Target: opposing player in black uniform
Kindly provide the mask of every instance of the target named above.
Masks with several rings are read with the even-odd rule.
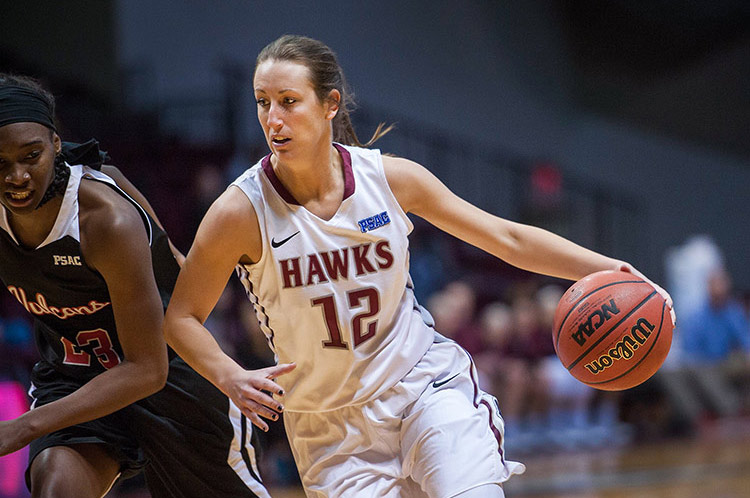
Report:
[[[62,143],[54,124],[54,98],[33,80],[0,73],[0,280],[35,319],[35,337],[41,358],[32,371],[32,410],[14,420],[0,422],[0,456],[30,445],[30,463],[26,478],[34,497],[102,497],[120,476],[129,476],[143,469],[153,497],[269,496],[259,479],[251,438],[252,425],[227,397],[196,373],[165,345],[161,330],[164,311],[180,268],[169,242],[144,198],[112,166],[102,168],[117,178],[117,182],[101,171],[102,157],[95,140],[75,147]],[[281,388],[270,380],[294,367],[279,366],[257,371],[269,391],[278,392]],[[275,409],[279,404],[268,396],[258,401]]]

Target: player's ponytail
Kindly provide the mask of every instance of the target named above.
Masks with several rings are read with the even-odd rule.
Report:
[[[363,144],[358,138],[350,119],[350,113],[356,106],[351,92],[348,87],[342,70],[333,51],[323,43],[308,37],[293,35],[284,35],[268,45],[258,55],[255,68],[267,60],[293,61],[303,64],[309,69],[313,86],[321,103],[329,97],[331,90],[335,89],[339,91],[341,98],[337,115],[333,118],[333,140],[342,144],[363,147],[369,146],[392,129],[394,125],[379,124],[371,138]]]

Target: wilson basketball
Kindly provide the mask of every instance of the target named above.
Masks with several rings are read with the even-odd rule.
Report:
[[[673,326],[669,309],[663,297],[648,283],[631,273],[619,271],[601,271],[587,276],[572,285],[563,295],[556,310],[553,332],[554,347],[561,362],[576,379],[594,388],[613,391],[628,389],[644,382],[656,372],[665,360],[671,346]]]

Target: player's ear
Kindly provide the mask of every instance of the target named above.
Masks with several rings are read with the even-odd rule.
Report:
[[[55,132],[53,132],[53,138],[52,136],[55,155],[56,155],[60,154],[61,150],[61,139],[59,135]]]
[[[327,103],[326,119],[331,120],[337,115],[340,105],[341,97],[341,93],[336,89],[332,89],[330,92],[326,101]]]

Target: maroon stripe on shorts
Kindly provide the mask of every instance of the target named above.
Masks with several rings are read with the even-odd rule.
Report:
[[[489,402],[483,399],[479,402],[483,405],[488,409],[488,421],[490,428],[493,433],[498,444],[498,450],[504,462],[503,446],[502,445],[503,441],[503,437],[500,431],[493,422],[493,412]]]
[[[501,456],[501,458],[504,462],[503,441],[503,437],[501,431],[495,424],[493,418],[493,409],[489,402],[485,399],[481,399],[479,395],[480,387],[479,389],[478,381],[475,375],[475,368],[473,360],[470,354],[466,350],[462,348],[465,353],[469,358],[470,362],[470,367],[469,371],[474,389],[474,407],[478,409],[480,404],[485,406],[488,411],[488,424],[498,444],[498,450]]]

